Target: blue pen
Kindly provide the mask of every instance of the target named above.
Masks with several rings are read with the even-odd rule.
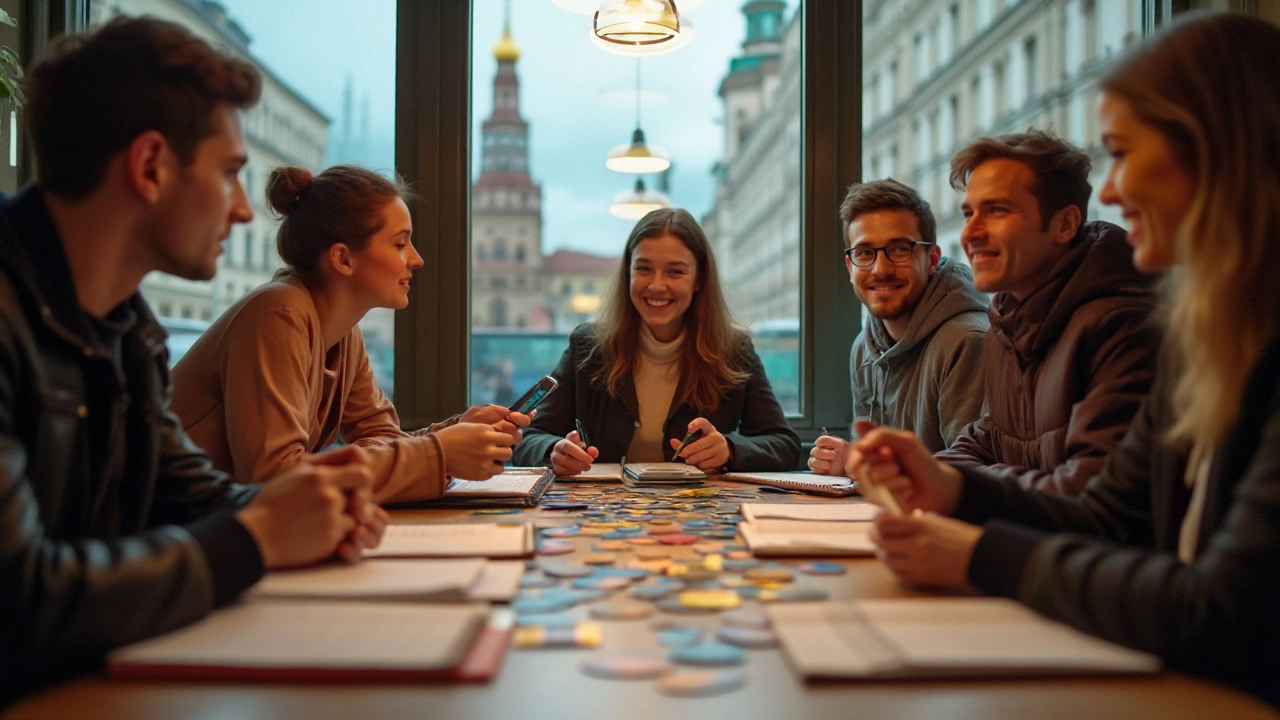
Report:
[[[574,422],[576,431],[577,431],[582,449],[585,450],[591,446],[584,427],[581,423],[580,420],[575,418]]]

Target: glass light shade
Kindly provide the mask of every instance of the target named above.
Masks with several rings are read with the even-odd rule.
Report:
[[[638,220],[654,210],[670,207],[670,200],[665,194],[655,191],[646,191],[643,180],[637,179],[634,189],[620,193],[615,198],[609,209],[610,214],[616,217],[627,220]]]
[[[637,127],[633,135],[633,142],[629,145],[618,145],[611,150],[606,161],[606,167],[616,172],[633,173],[647,173],[660,172],[670,167],[670,161],[666,151],[657,145],[646,145],[643,131]]]
[[[592,15],[603,7],[612,4],[607,0],[551,0],[555,6],[571,12],[587,15]],[[681,21],[684,21],[683,13],[690,11],[702,5],[707,0],[677,0],[678,9],[681,14]]]
[[[635,44],[610,42],[601,38],[594,32],[588,32],[590,42],[597,48],[616,54],[630,56],[645,56],[656,55],[673,51],[688,45],[696,36],[696,30],[687,16],[682,13],[679,18],[679,32],[671,39],[665,42],[653,44]]]
[[[668,43],[678,36],[680,31],[680,19],[671,0],[617,0],[594,14],[592,30],[595,36],[606,43],[627,46],[644,46]]]

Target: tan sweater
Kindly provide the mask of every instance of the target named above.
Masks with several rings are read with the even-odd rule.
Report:
[[[670,460],[672,449],[663,446],[664,426],[671,412],[671,404],[679,383],[679,360],[684,337],[683,333],[671,342],[663,343],[657,340],[646,325],[640,324],[640,351],[634,377],[640,415],[634,436],[628,448],[626,457],[629,462],[665,462]]]
[[[375,381],[358,326],[326,353],[320,323],[311,295],[299,280],[289,279],[268,282],[234,304],[202,335],[174,369],[172,406],[192,440],[207,452],[215,466],[242,482],[265,482],[294,466],[305,454],[318,452],[339,438],[365,449],[373,479],[375,501],[382,503],[440,497],[447,482],[443,449],[431,432],[456,422],[457,418],[408,434],[400,429],[397,412]]]

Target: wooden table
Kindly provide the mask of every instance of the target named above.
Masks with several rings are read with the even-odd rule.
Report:
[[[92,676],[35,694],[0,714],[6,720],[153,718],[157,720],[244,718],[433,718],[510,720],[600,718],[606,720],[790,720],[794,718],[1120,718],[1280,718],[1280,713],[1236,690],[1174,673],[1145,678],[1097,678],[806,684],[797,679],[781,650],[749,650],[746,687],[711,698],[674,698],[657,694],[650,681],[614,681],[591,678],[578,671],[578,662],[594,650],[510,650],[498,677],[488,685],[206,683],[114,681]],[[922,594],[904,588],[875,560],[850,560],[846,576],[804,578],[806,583],[827,586],[834,599],[858,597],[901,597]],[[606,622],[605,649],[657,648],[647,621]],[[396,512],[396,522],[453,522],[477,520],[463,511]],[[573,518],[565,512],[529,511],[530,519]],[[692,616],[680,619],[713,628],[719,624],[714,616]],[[584,550],[593,538],[573,538]],[[585,620],[587,609],[574,608]]]

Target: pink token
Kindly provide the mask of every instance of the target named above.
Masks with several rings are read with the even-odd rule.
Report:
[[[673,534],[671,535],[662,535],[657,538],[662,544],[679,545],[691,545],[699,542],[703,539],[698,536]]]
[[[558,555],[571,553],[575,551],[575,546],[571,543],[560,541],[548,540],[544,540],[537,546],[537,554],[542,555]]]

